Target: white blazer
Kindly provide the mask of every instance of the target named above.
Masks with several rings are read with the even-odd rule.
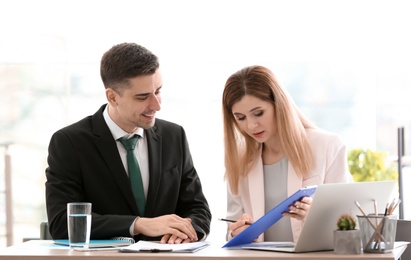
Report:
[[[312,185],[317,185],[325,183],[354,182],[348,168],[347,154],[345,145],[339,135],[319,129],[313,129],[308,131],[308,136],[310,140],[311,146],[315,159],[315,165],[308,177],[302,178],[297,175],[290,163],[288,163],[287,193],[289,197],[300,188]],[[236,220],[241,218],[244,213],[251,215],[255,221],[265,214],[265,199],[263,166],[262,157],[260,156],[257,162],[246,177],[240,178],[238,186],[238,195],[233,195],[227,184],[227,218]],[[294,241],[297,241],[301,231],[303,221],[291,219],[291,225]],[[264,233],[258,237],[257,241],[264,241]],[[228,229],[226,239],[231,239],[231,235]]]

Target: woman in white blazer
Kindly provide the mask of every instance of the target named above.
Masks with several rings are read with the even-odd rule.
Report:
[[[230,76],[226,82],[223,94],[223,109],[226,179],[228,183],[227,191],[227,218],[238,221],[228,224],[227,239],[237,235],[248,227],[247,223],[257,220],[273,207],[302,187],[324,183],[353,182],[352,177],[348,169],[346,147],[338,135],[319,129],[301,113],[290,96],[281,88],[274,75],[269,69],[261,66],[250,66],[239,71]],[[285,216],[257,239],[257,241],[297,241],[303,222],[311,204],[311,198],[306,197],[290,206],[290,211],[283,214]]]

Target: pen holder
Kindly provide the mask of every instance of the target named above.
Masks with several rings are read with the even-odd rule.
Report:
[[[365,216],[361,215],[362,216],[357,216],[359,225],[359,228],[361,232],[361,236],[363,252],[370,253],[385,253],[392,252],[394,246],[396,233],[397,219],[397,215],[390,215],[386,216],[382,215],[369,215]]]

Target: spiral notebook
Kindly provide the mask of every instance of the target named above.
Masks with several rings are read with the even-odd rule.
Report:
[[[126,246],[136,243],[134,239],[130,237],[114,237],[110,239],[94,240],[90,240],[89,247],[90,248],[114,248]],[[67,239],[61,239],[59,240],[54,240],[54,243],[58,245],[69,246],[69,240]]]

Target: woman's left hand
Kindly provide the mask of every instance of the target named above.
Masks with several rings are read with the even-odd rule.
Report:
[[[289,211],[283,213],[283,216],[287,216],[298,220],[304,220],[306,217],[310,208],[312,202],[312,198],[310,197],[304,197],[300,200],[299,201],[295,201],[289,208]]]

